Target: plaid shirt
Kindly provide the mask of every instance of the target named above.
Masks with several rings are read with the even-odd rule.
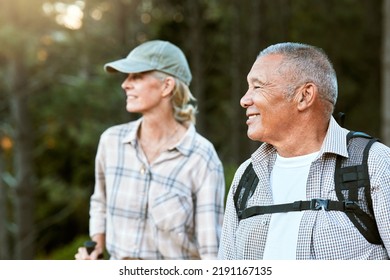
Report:
[[[190,125],[185,135],[175,147],[162,153],[163,154],[150,166],[137,141],[137,131],[142,119],[132,122],[112,127],[102,134],[97,152],[95,172],[96,180],[94,192],[91,197],[90,220],[90,236],[105,232],[107,250],[112,259],[134,258],[138,259],[215,259],[217,255],[223,218],[225,184],[222,164],[212,144],[196,132],[195,127]]]
[[[375,143],[371,148],[368,160],[373,207],[380,234],[384,245],[375,245],[368,242],[355,227],[344,212],[323,210],[315,211],[304,211],[298,232],[296,259],[320,259],[324,260],[339,259],[389,259],[390,247],[390,149],[381,143]],[[270,182],[270,176],[276,157],[276,151],[274,147],[268,144],[264,143],[248,160],[241,165],[237,171],[228,195],[220,247],[218,258],[223,259],[262,259],[267,237],[268,228],[272,214],[260,215],[245,219],[239,222],[236,213],[233,201],[233,196],[239,181],[247,165],[252,161],[255,171],[259,178],[259,184],[253,196],[248,202],[248,206],[273,204]],[[318,198],[338,200],[334,188],[334,174],[336,155],[348,156],[346,138],[348,131],[340,127],[332,117],[325,139],[318,156],[311,165],[307,183],[306,192],[307,200]]]

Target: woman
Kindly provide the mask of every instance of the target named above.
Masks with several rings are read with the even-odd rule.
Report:
[[[178,47],[166,41],[154,40],[142,44],[132,50],[126,58],[106,64],[104,69],[108,72],[120,72],[128,75],[121,85],[126,94],[126,108],[128,112],[142,114],[138,120],[109,128],[101,136],[96,157],[96,180],[94,192],[91,198],[90,219],[90,236],[97,244],[93,252],[89,255],[84,247],[79,248],[76,259],[97,259],[106,249],[111,259],[216,259],[223,216],[223,206],[225,187],[222,164],[212,144],[195,131],[195,100],[189,89],[191,74],[186,58]]]

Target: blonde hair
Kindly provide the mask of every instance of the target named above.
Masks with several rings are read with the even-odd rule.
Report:
[[[173,110],[174,118],[179,122],[185,124],[191,123],[195,125],[196,121],[197,106],[196,104],[197,100],[192,94],[188,86],[182,81],[178,78],[159,71],[153,71],[154,76],[157,78],[164,79],[169,76],[173,77],[175,80],[175,86],[172,92],[171,98],[171,102]]]

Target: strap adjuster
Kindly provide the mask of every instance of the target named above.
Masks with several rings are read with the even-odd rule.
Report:
[[[329,199],[312,199],[310,203],[310,209],[313,210],[324,210],[328,211],[329,209],[328,207],[329,203]]]
[[[349,211],[347,212],[351,211],[352,212],[358,208],[358,206],[356,202],[354,201],[347,200],[342,203],[344,203],[344,207],[345,211]]]

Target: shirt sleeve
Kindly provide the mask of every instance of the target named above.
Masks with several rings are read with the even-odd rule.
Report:
[[[105,151],[103,142],[101,138],[99,143],[95,160],[95,182],[94,191],[91,197],[90,202],[90,219],[89,224],[90,236],[100,233],[105,233],[106,229],[106,202],[105,179]]]
[[[379,232],[388,255],[390,255],[390,184],[390,148],[380,143],[375,143],[370,150],[368,162],[369,168],[373,208]]]
[[[239,222],[238,219],[234,203],[234,194],[237,188],[237,186],[246,168],[250,162],[249,159],[238,168],[236,172],[229,190],[228,196],[226,202],[226,206],[223,224],[220,245],[218,255],[218,259],[222,259],[231,260],[238,259],[235,238]]]
[[[217,159],[213,158],[214,164],[210,163],[203,168],[199,168],[195,178],[197,186],[195,196],[196,196],[195,211],[195,228],[200,257],[202,259],[216,259],[217,257],[223,218],[224,208],[225,183],[223,169],[221,162]]]

